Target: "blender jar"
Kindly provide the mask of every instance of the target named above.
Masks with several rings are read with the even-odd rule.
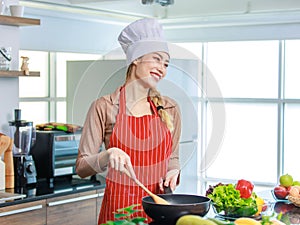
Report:
[[[30,152],[31,146],[35,137],[34,133],[35,131],[33,128],[33,122],[26,121],[22,120],[20,120],[20,110],[15,110],[15,121],[9,121],[9,127],[10,137],[14,140],[13,151],[13,155],[28,155]]]

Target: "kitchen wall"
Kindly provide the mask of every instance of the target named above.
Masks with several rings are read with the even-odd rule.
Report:
[[[24,17],[37,18],[41,20],[41,26],[28,26],[20,27],[0,25],[0,46],[8,46],[12,47],[12,61],[11,70],[19,70],[19,57],[18,52],[19,48],[23,49],[32,50],[58,51],[73,52],[82,52],[103,54],[118,46],[116,38],[115,38],[124,25],[120,24],[113,25],[108,23],[102,24],[98,21],[83,20],[79,19],[75,20],[73,16],[65,18],[61,14],[57,14],[53,12],[48,12],[25,9]],[[0,78],[0,132],[8,135],[8,121],[14,120],[14,109],[19,107],[19,78]],[[13,0],[9,3],[12,4]]]
[[[18,78],[6,78],[0,77],[0,132],[8,135],[8,121],[13,119],[13,110],[18,107],[18,99],[19,93],[18,82]],[[12,51],[11,56],[12,56],[11,67],[12,70],[17,70],[19,61],[18,56],[18,51],[20,43],[20,31],[18,27],[10,26],[6,26],[0,25],[0,47],[11,47]],[[17,4],[18,1],[11,0],[9,4]]]

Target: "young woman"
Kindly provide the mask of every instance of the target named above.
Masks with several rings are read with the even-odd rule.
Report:
[[[127,26],[120,34],[119,41],[126,55],[128,65],[125,83],[112,94],[101,97],[92,103],[87,115],[81,138],[76,168],[78,176],[84,177],[108,170],[105,191],[98,223],[104,223],[109,220],[114,220],[114,211],[135,204],[140,204],[141,212],[136,213],[135,216],[147,217],[141,206],[142,198],[148,194],[132,181],[136,178],[154,193],[163,193],[164,186],[170,187],[174,191],[179,179],[180,168],[179,161],[179,141],[181,129],[181,124],[179,108],[175,101],[167,97],[162,97],[156,89],[157,83],[166,76],[169,59],[167,44],[163,38],[161,25],[154,19],[141,19]],[[103,142],[106,150],[98,152]],[[132,179],[122,172],[126,169],[130,174]]]

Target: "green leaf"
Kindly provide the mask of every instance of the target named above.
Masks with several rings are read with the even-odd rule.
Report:
[[[128,221],[126,220],[118,220],[120,221],[116,221],[115,220],[114,225],[127,225],[128,223]]]
[[[141,211],[142,210],[138,210],[134,209],[136,207],[140,205],[141,204],[134,204],[125,208],[117,209],[117,212],[114,212],[115,221],[107,221],[107,223],[101,225],[147,225],[147,224],[143,222],[146,221],[146,218],[141,217],[129,218],[131,217],[133,213]],[[124,219],[121,219],[122,218]],[[120,219],[122,220],[119,220]]]
[[[104,224],[100,224],[103,225],[114,225],[115,224],[114,221],[108,221]]]
[[[117,212],[124,212],[122,211],[130,212],[136,207],[140,205],[138,204],[133,204],[133,205],[123,208],[117,210]]]
[[[144,222],[146,219],[147,218],[139,217],[135,217],[137,218],[133,218],[131,221],[137,224],[140,222]]]
[[[121,213],[117,213],[113,216],[117,219],[128,216],[128,214]]]

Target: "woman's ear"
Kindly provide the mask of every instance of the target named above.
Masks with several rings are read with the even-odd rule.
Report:
[[[138,61],[138,59],[137,59],[133,61],[132,64],[137,65]]]

